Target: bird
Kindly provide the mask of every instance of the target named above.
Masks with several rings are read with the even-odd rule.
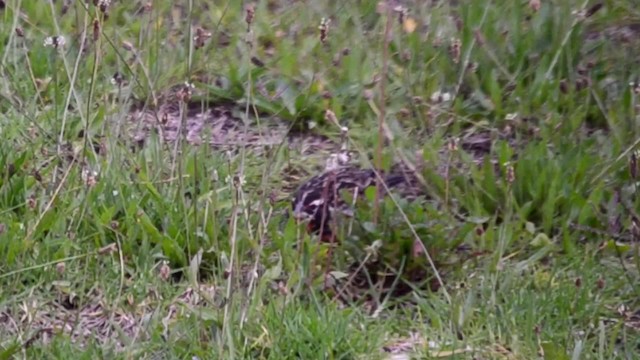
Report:
[[[307,221],[307,231],[315,235],[319,235],[322,242],[337,242],[334,231],[331,227],[334,216],[339,213],[349,216],[353,216],[353,211],[341,195],[341,191],[349,191],[356,198],[363,196],[367,188],[384,183],[389,190],[397,190],[403,197],[412,198],[425,194],[415,174],[403,164],[395,164],[389,171],[376,174],[376,170],[369,168],[364,168],[354,165],[346,165],[339,159],[330,159],[331,166],[327,166],[325,171],[312,177],[300,185],[294,193],[292,201],[293,218],[299,221]]]

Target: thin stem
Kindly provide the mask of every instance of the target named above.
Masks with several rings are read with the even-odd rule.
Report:
[[[380,91],[379,98],[380,102],[379,106],[378,125],[378,139],[375,157],[375,164],[378,171],[382,171],[382,146],[383,148],[386,108],[385,103],[386,99],[385,92],[386,79],[388,70],[388,64],[389,50],[388,50],[390,39],[392,25],[391,4],[387,1],[386,8],[386,20],[383,44],[383,65],[379,85]],[[376,190],[374,206],[374,223],[377,223],[379,216],[379,206],[381,191],[380,185],[376,185]]]

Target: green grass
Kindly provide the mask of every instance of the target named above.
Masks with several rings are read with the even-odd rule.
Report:
[[[592,14],[595,2],[544,0],[537,12],[530,2],[468,1],[408,1],[403,23],[394,9],[385,43],[386,18],[375,1],[260,1],[249,25],[241,2],[151,2],[112,2],[106,16],[91,2],[42,2],[10,0],[0,12],[0,135],[0,358],[213,358],[328,359],[387,358],[395,351],[421,358],[560,359],[637,359],[640,346],[640,266],[636,152],[640,141],[638,41],[640,14],[632,1],[606,1]],[[340,130],[324,117],[326,109],[336,113],[361,161],[374,156],[380,111],[394,137],[381,152],[387,163],[394,155],[422,153],[423,173],[434,200],[418,204],[386,198],[381,205],[382,220],[377,219],[372,192],[358,209],[349,234],[329,258],[328,249],[283,217],[288,201],[289,171],[296,170],[295,183],[318,171],[325,154],[307,158],[283,145],[259,154],[248,151],[229,152],[189,144],[181,132],[178,142],[164,142],[153,132],[140,149],[130,134],[135,125],[127,116],[134,106],[152,108],[165,100],[169,87],[194,82],[193,103],[234,104],[234,114],[248,122],[260,114],[259,128],[278,118],[294,129],[321,134],[339,142]],[[475,158],[465,145],[472,134],[491,138],[492,148],[485,158]],[[194,47],[197,26],[212,33],[201,48]],[[46,37],[64,35],[64,47],[44,46]],[[326,41],[321,41],[319,26],[323,18],[331,19]],[[110,81],[117,72],[127,81],[120,88]],[[414,246],[417,234],[428,253]],[[375,264],[358,269],[354,260]],[[438,287],[433,267],[445,285]],[[439,102],[437,91],[449,98]]]

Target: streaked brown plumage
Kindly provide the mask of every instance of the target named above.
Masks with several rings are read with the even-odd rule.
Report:
[[[292,203],[294,219],[308,221],[307,229],[312,233],[320,234],[323,241],[335,241],[331,226],[332,216],[337,212],[352,215],[350,204],[346,204],[340,195],[341,191],[349,191],[356,196],[362,196],[368,187],[377,185],[381,178],[390,190],[397,190],[404,197],[417,197],[424,193],[413,173],[402,165],[395,165],[389,172],[380,174],[380,179],[373,169],[365,169],[355,166],[338,166],[313,177],[301,185],[295,193]]]

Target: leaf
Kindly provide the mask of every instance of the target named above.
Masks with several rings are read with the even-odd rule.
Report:
[[[200,320],[205,321],[211,321],[215,323],[219,327],[222,325],[220,321],[220,313],[211,308],[200,306],[197,307],[187,306],[191,313],[195,316]]]
[[[372,222],[364,222],[362,225],[363,229],[369,233],[376,233],[377,231],[377,225]]]
[[[343,272],[337,271],[332,271],[329,273],[334,279],[338,280],[343,279],[349,277],[349,274]]]
[[[474,217],[470,217],[466,218],[466,221],[475,224],[483,224],[488,222],[491,218],[487,216],[483,217],[472,216]]]
[[[531,246],[536,247],[538,248],[543,247],[550,245],[552,243],[548,236],[544,233],[539,233],[539,234],[535,236],[533,240],[530,242]]]
[[[6,347],[3,346],[1,350],[0,351],[0,360],[6,360],[14,358],[14,355],[18,354],[21,349],[22,348],[20,343],[16,341],[15,340],[12,344]]]
[[[606,244],[606,248],[609,250],[614,251],[617,253],[625,253],[631,250],[631,246],[628,244],[620,242],[618,242],[614,240],[608,240]]]
[[[266,270],[263,276],[263,279],[269,280],[269,281],[278,279],[281,275],[282,271],[282,257],[279,257],[278,262],[276,265]]]
[[[526,221],[525,226],[526,231],[530,233],[530,234],[534,234],[536,230],[535,224],[531,222],[527,222]]]
[[[199,270],[202,262],[203,249],[201,247],[196,254],[191,260],[189,266],[189,274],[190,282],[193,284],[197,284]]]

